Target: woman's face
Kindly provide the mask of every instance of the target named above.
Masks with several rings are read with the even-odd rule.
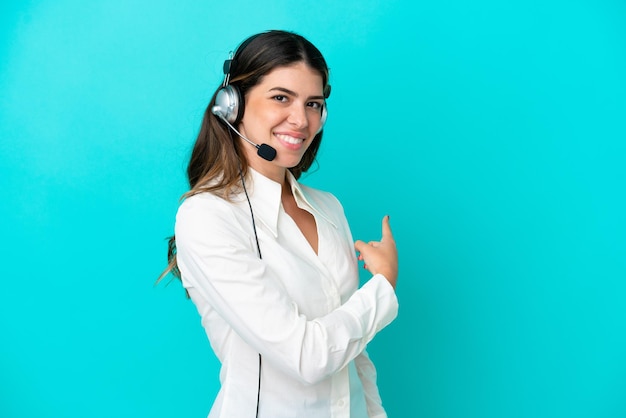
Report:
[[[250,89],[245,98],[245,112],[239,127],[242,134],[257,144],[265,143],[276,149],[277,153],[273,161],[266,161],[256,154],[256,149],[248,144],[243,144],[249,165],[257,171],[278,182],[283,183],[286,169],[297,166],[321,126],[321,111],[324,104],[322,76],[303,62],[299,62],[292,65],[276,68],[262,78],[260,83]]]

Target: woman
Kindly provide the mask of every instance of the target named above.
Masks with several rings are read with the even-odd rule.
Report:
[[[394,289],[397,277],[397,253],[387,217],[383,219],[381,242],[353,242],[341,205],[332,195],[298,183],[297,178],[311,166],[321,141],[329,89],[327,64],[319,51],[304,37],[285,31],[269,31],[249,37],[224,64],[225,80],[208,105],[188,168],[190,188],[176,216],[175,239],[170,240],[169,269],[177,275],[197,308],[210,343],[222,365],[220,374],[221,388],[208,416],[215,417],[385,417],[375,380],[375,369],[365,350],[367,343],[396,317],[398,307]],[[373,277],[359,290],[356,250]]]

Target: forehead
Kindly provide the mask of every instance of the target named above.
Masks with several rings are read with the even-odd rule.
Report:
[[[280,66],[275,68],[264,76],[261,80],[259,84],[270,88],[278,86],[292,88],[323,90],[323,82],[321,74],[317,71],[303,62],[298,62],[287,66]],[[319,90],[313,93],[319,93]]]

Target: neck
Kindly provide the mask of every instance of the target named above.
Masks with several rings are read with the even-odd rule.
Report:
[[[286,175],[287,169],[264,159],[256,154],[256,150],[252,147],[246,144],[244,150],[245,150],[248,166],[264,176],[280,184],[284,187],[287,183]]]
[[[284,201],[285,198],[289,198],[293,196],[291,186],[285,178],[284,182],[282,183],[281,196]]]

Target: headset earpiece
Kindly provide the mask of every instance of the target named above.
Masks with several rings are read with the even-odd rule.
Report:
[[[326,100],[325,100],[323,105],[321,117],[320,122],[320,127],[317,133],[318,133],[323,129],[327,119],[328,113],[327,108],[327,104]],[[331,85],[327,84],[324,88],[323,94],[325,99],[327,99],[330,95],[331,91]]]
[[[323,130],[327,117],[327,107],[326,103],[324,103],[322,108],[320,122],[320,126],[316,134],[317,134]]]
[[[215,100],[215,105],[213,108],[213,113],[223,118],[235,126],[239,124],[243,115],[243,101],[239,90],[236,86],[226,85],[217,92]]]

